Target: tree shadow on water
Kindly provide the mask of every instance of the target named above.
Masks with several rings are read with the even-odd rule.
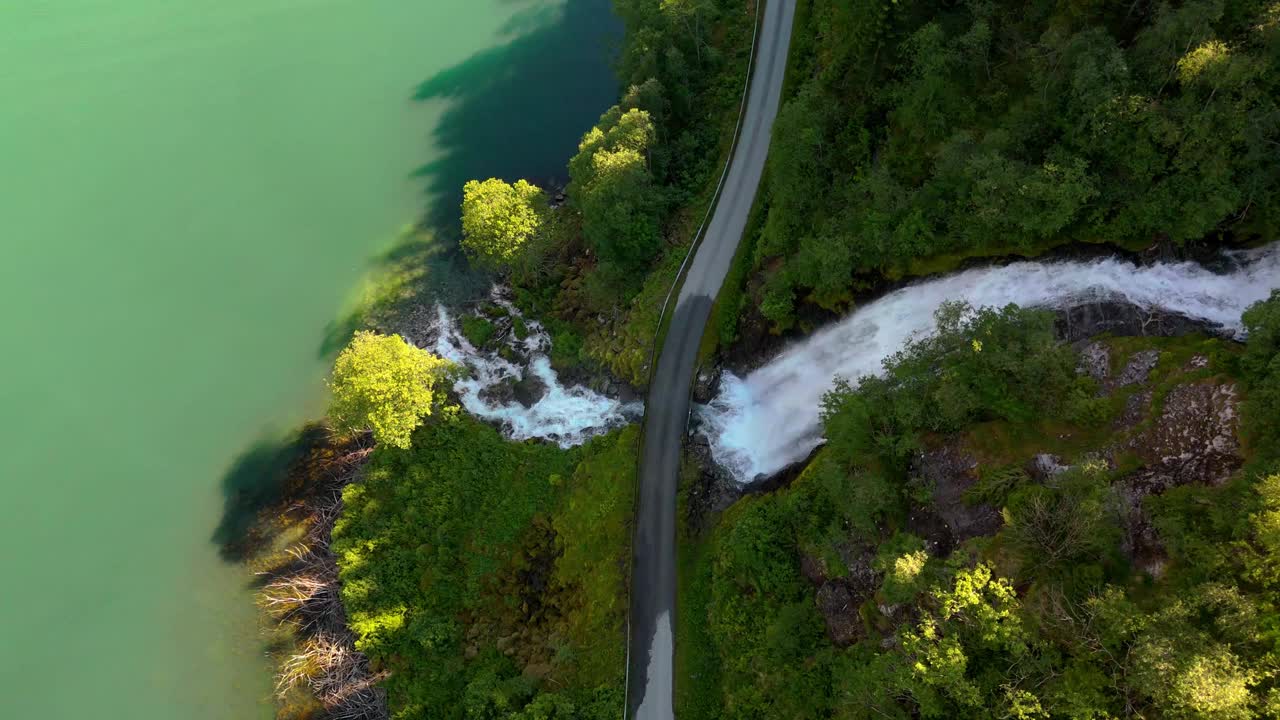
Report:
[[[224,561],[241,563],[249,560],[265,545],[271,542],[269,523],[262,522],[271,511],[280,512],[302,499],[299,494],[309,491],[304,487],[291,487],[290,470],[314,448],[326,441],[328,433],[320,424],[312,424],[287,437],[260,439],[232,463],[222,480],[224,504],[222,517],[211,538]]]
[[[498,177],[511,181],[524,177],[540,184],[563,184],[567,178],[566,166],[581,137],[617,98],[611,59],[622,29],[609,0],[505,0],[523,6],[501,30],[502,42],[432,76],[417,87],[412,99],[425,104],[439,103],[444,107],[430,137],[437,156],[413,173],[424,183],[426,202],[419,225],[372,262],[372,285],[346,314],[327,326],[317,356],[331,359],[358,329],[368,328],[420,338],[433,318],[432,307],[437,300],[448,304],[471,300],[486,289],[492,278],[471,269],[459,250],[461,188],[467,180]]]
[[[612,52],[621,33],[621,22],[612,12],[610,0],[566,0],[562,2],[540,2],[515,15],[504,29],[505,41],[431,77],[419,85],[413,97],[416,101],[448,103],[431,137],[440,156],[418,169],[415,174],[424,179],[430,200],[425,219],[431,227],[450,231],[457,228],[462,186],[469,179],[501,178],[511,181],[522,177],[544,183],[565,181],[567,160],[576,152],[578,140],[616,99],[618,86],[612,72]]]

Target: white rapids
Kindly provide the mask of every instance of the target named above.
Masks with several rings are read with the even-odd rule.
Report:
[[[457,321],[443,305],[436,305],[437,318],[433,328],[434,339],[421,346],[467,369],[466,377],[456,382],[454,387],[465,409],[476,417],[499,425],[508,438],[519,441],[533,438],[549,440],[567,448],[584,442],[591,437],[636,420],[643,410],[640,402],[622,403],[581,386],[564,387],[553,369],[547,354],[551,347],[551,337],[538,322],[522,318],[520,311],[505,298],[503,288],[495,286],[489,300],[503,308],[509,316],[522,319],[529,332],[522,341],[511,332],[502,342],[517,355],[527,358],[527,364],[512,362],[496,353],[477,349],[464,336]],[[483,390],[525,378],[526,373],[532,373],[545,387],[545,393],[528,407],[514,400],[502,401],[486,395]]]
[[[975,269],[906,286],[856,309],[852,314],[791,346],[743,379],[725,372],[717,397],[695,410],[716,460],[740,482],[771,474],[804,458],[822,442],[819,414],[821,400],[837,376],[852,380],[882,371],[883,361],[902,348],[909,339],[934,331],[934,312],[945,300],[963,300],[975,307],[1008,305],[1062,307],[1092,300],[1120,300],[1208,321],[1239,337],[1242,333],[1241,314],[1251,304],[1266,297],[1280,282],[1280,242],[1264,248],[1228,253],[1229,270],[1218,274],[1191,262],[1139,266],[1119,259],[1054,262],[1019,262],[999,267]]]

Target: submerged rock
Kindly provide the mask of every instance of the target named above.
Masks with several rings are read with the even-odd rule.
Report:
[[[517,381],[513,378],[507,378],[504,381],[486,386],[479,390],[478,397],[485,402],[496,405],[504,405],[509,404],[515,400],[515,386]]]

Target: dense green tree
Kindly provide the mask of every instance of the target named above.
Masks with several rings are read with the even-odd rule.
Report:
[[[548,210],[546,196],[540,189],[524,180],[518,180],[513,186],[495,177],[484,181],[471,180],[465,184],[462,206],[463,247],[475,263],[493,269],[509,269],[517,262],[522,251],[543,225]]]
[[[650,172],[649,153],[655,138],[655,129],[650,114],[644,110],[615,107],[602,117],[600,123],[583,137],[577,155],[571,159],[569,195],[582,214],[583,233],[604,261],[628,267],[638,267],[651,260],[658,247],[659,237],[658,219],[661,208],[661,192]]]
[[[1280,460],[1280,291],[1273,291],[1269,299],[1255,304],[1244,313],[1243,322],[1249,334],[1249,341],[1241,361],[1242,369],[1250,388],[1244,411],[1253,444],[1262,458],[1269,460]]]
[[[797,91],[780,109],[765,187],[767,208],[754,263],[766,280],[759,296],[762,314],[780,331],[791,326],[798,300],[841,310],[866,277],[936,271],[973,256],[1032,254],[1070,242],[1103,242],[1138,251],[1158,242],[1211,244],[1273,237],[1280,221],[1272,200],[1280,191],[1280,166],[1273,160],[1280,137],[1280,31],[1273,2],[1209,0],[1142,4],[1119,11],[1105,4],[991,1],[938,4],[868,0],[815,0],[799,21],[799,46]]]
[[[436,388],[451,367],[449,362],[411,345],[398,335],[385,335],[363,331],[357,333],[337,358],[329,385],[332,392],[329,417],[335,429],[347,433],[370,429],[379,442],[402,448],[409,447],[413,430],[421,424],[423,416],[429,415],[436,400]]]

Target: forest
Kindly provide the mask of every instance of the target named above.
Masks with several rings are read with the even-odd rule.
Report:
[[[1275,672],[1280,462],[1275,403],[1280,386],[1280,291],[1245,314],[1251,340],[1243,347],[1201,334],[1167,338],[1102,337],[1093,348],[1106,358],[1095,374],[1081,374],[1082,352],[1056,339],[1051,312],[944,306],[937,335],[911,344],[886,363],[884,375],[838,385],[824,400],[825,447],[788,489],[734,503],[709,533],[690,537],[681,608],[689,614],[685,662],[701,670],[682,695],[681,717],[1194,718],[1274,717],[1280,708]],[[1229,441],[1193,464],[1177,458],[1169,444],[1187,425],[1225,417],[1208,405],[1196,405],[1191,419],[1173,408],[1220,390],[1240,391],[1242,450]],[[1146,352],[1154,352],[1149,374],[1136,383],[1123,372]],[[945,465],[958,454],[973,460],[958,476]]]
[[[1185,2],[878,2],[874,0],[808,0],[794,35],[803,46],[791,59],[797,89],[779,115],[764,198],[768,206],[753,260],[763,279],[759,308],[777,331],[791,327],[803,303],[838,311],[875,278],[941,272],[970,258],[1036,255],[1067,244],[1103,244],[1135,252],[1156,246],[1179,251],[1273,239],[1280,222],[1276,200],[1280,187],[1280,11],[1274,3],[1257,0],[1189,0]]]
[[[871,377],[838,380],[821,404],[825,444],[789,484],[696,517],[692,498],[699,470],[688,460],[681,499],[677,709],[681,718],[1244,718],[1280,716],[1280,614],[1280,292],[1246,312],[1247,343],[1198,332],[1157,337],[1104,334],[1067,343],[1050,310],[944,305],[935,335],[913,340]],[[1280,214],[1280,2],[1253,0],[1190,0],[1186,2],[799,0],[785,97],[752,223],[704,344],[704,358],[805,333],[893,282],[1003,259],[1102,248],[1144,261],[1191,258],[1275,240]],[[616,717],[621,705],[629,540],[639,430],[632,425],[569,450],[534,441],[515,443],[457,409],[448,395],[459,370],[392,335],[359,333],[334,367],[332,426],[378,439],[359,481],[346,486],[332,537],[350,631],[386,690],[391,716],[518,720]],[[751,41],[754,5],[736,0],[615,0],[627,32],[617,63],[623,92],[569,159],[564,197],[520,179],[476,179],[464,187],[460,243],[470,261],[511,285],[518,306],[550,330],[556,369],[644,385],[661,303],[702,217],[730,144]],[[463,329],[479,348],[491,338],[492,324],[471,318]]]

